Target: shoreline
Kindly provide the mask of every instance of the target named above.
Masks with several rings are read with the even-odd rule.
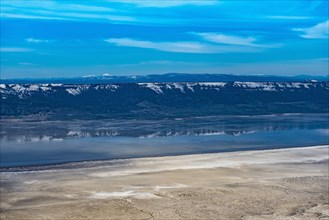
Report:
[[[89,168],[94,169],[98,167],[111,166],[123,163],[128,163],[132,161],[155,159],[155,160],[162,159],[176,159],[187,157],[187,158],[192,157],[198,158],[199,157],[204,157],[211,156],[209,157],[218,156],[230,156],[242,153],[243,154],[247,153],[266,152],[280,152],[294,150],[299,150],[311,148],[317,149],[324,148],[328,148],[328,154],[329,152],[329,145],[317,145],[313,146],[284,147],[276,148],[264,148],[252,150],[225,151],[222,152],[208,153],[185,154],[181,155],[158,156],[144,157],[139,157],[116,159],[92,160],[79,161],[73,162],[67,162],[51,164],[40,165],[22,166],[0,167],[0,173],[10,173],[33,172],[38,172],[57,171],[75,169],[87,169]]]

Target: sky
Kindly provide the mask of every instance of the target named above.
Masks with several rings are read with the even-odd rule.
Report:
[[[119,0],[87,1],[51,0],[1,0],[1,48],[1,78],[71,77],[110,74],[111,75],[141,75],[171,73],[208,73],[286,75],[328,75],[328,31],[329,27],[328,8],[328,0],[321,1],[315,0],[274,1],[174,0]]]

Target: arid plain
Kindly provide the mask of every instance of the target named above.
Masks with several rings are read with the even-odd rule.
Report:
[[[146,158],[119,160],[112,164],[108,164],[104,161],[80,164],[81,168],[62,168],[32,172],[1,172],[1,219],[133,219],[329,219],[328,146],[315,146],[313,147],[284,149],[278,150],[252,151],[211,154]]]

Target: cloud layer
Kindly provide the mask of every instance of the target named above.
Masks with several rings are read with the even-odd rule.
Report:
[[[193,34],[201,37],[205,40],[211,42],[220,44],[235,45],[251,47],[264,47],[262,48],[269,47],[276,47],[281,46],[278,44],[266,44],[257,44],[257,39],[254,37],[249,36],[247,37],[235,36],[231,35],[227,35],[220,33],[195,33],[195,32],[191,34]]]
[[[26,41],[30,43],[48,43],[51,41],[49,40],[41,39],[31,38],[27,38]]]
[[[240,46],[227,46],[210,44],[198,42],[189,41],[173,42],[153,42],[149,41],[137,40],[129,38],[110,38],[105,40],[105,42],[110,43],[116,46],[135,47],[140,48],[153,49],[161,51],[169,52],[188,53],[220,53],[241,52],[258,52],[259,50],[252,48]]]
[[[189,5],[196,6],[203,6],[219,4],[221,2],[217,0],[170,0],[168,1],[158,0],[115,0],[111,2],[118,2],[127,4],[131,4],[135,5],[139,7],[150,7],[157,8],[176,7]]]
[[[1,5],[1,76],[9,78],[15,77],[72,76],[109,73],[114,74],[146,74],[170,72],[231,73],[313,74],[328,74],[328,36],[328,15],[329,8],[327,0],[305,1],[272,1],[269,8],[268,1],[190,0],[113,0],[91,1],[77,0],[73,1],[53,0],[2,0]]]
[[[32,52],[33,50],[34,49],[26,48],[10,47],[1,47],[0,50],[0,52],[20,52],[18,53],[23,52]]]
[[[301,32],[300,36],[304,38],[313,39],[327,39],[329,35],[329,20],[326,21],[321,23],[319,23],[314,26],[306,28],[295,28],[292,30],[299,32]]]

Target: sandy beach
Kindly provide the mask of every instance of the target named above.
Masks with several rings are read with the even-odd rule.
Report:
[[[1,172],[1,200],[0,219],[54,219],[58,220],[73,219],[329,219],[329,210],[328,145],[274,150],[252,151],[176,156],[117,160],[111,163],[104,161],[75,164],[69,169],[58,168],[49,170],[21,172]]]

